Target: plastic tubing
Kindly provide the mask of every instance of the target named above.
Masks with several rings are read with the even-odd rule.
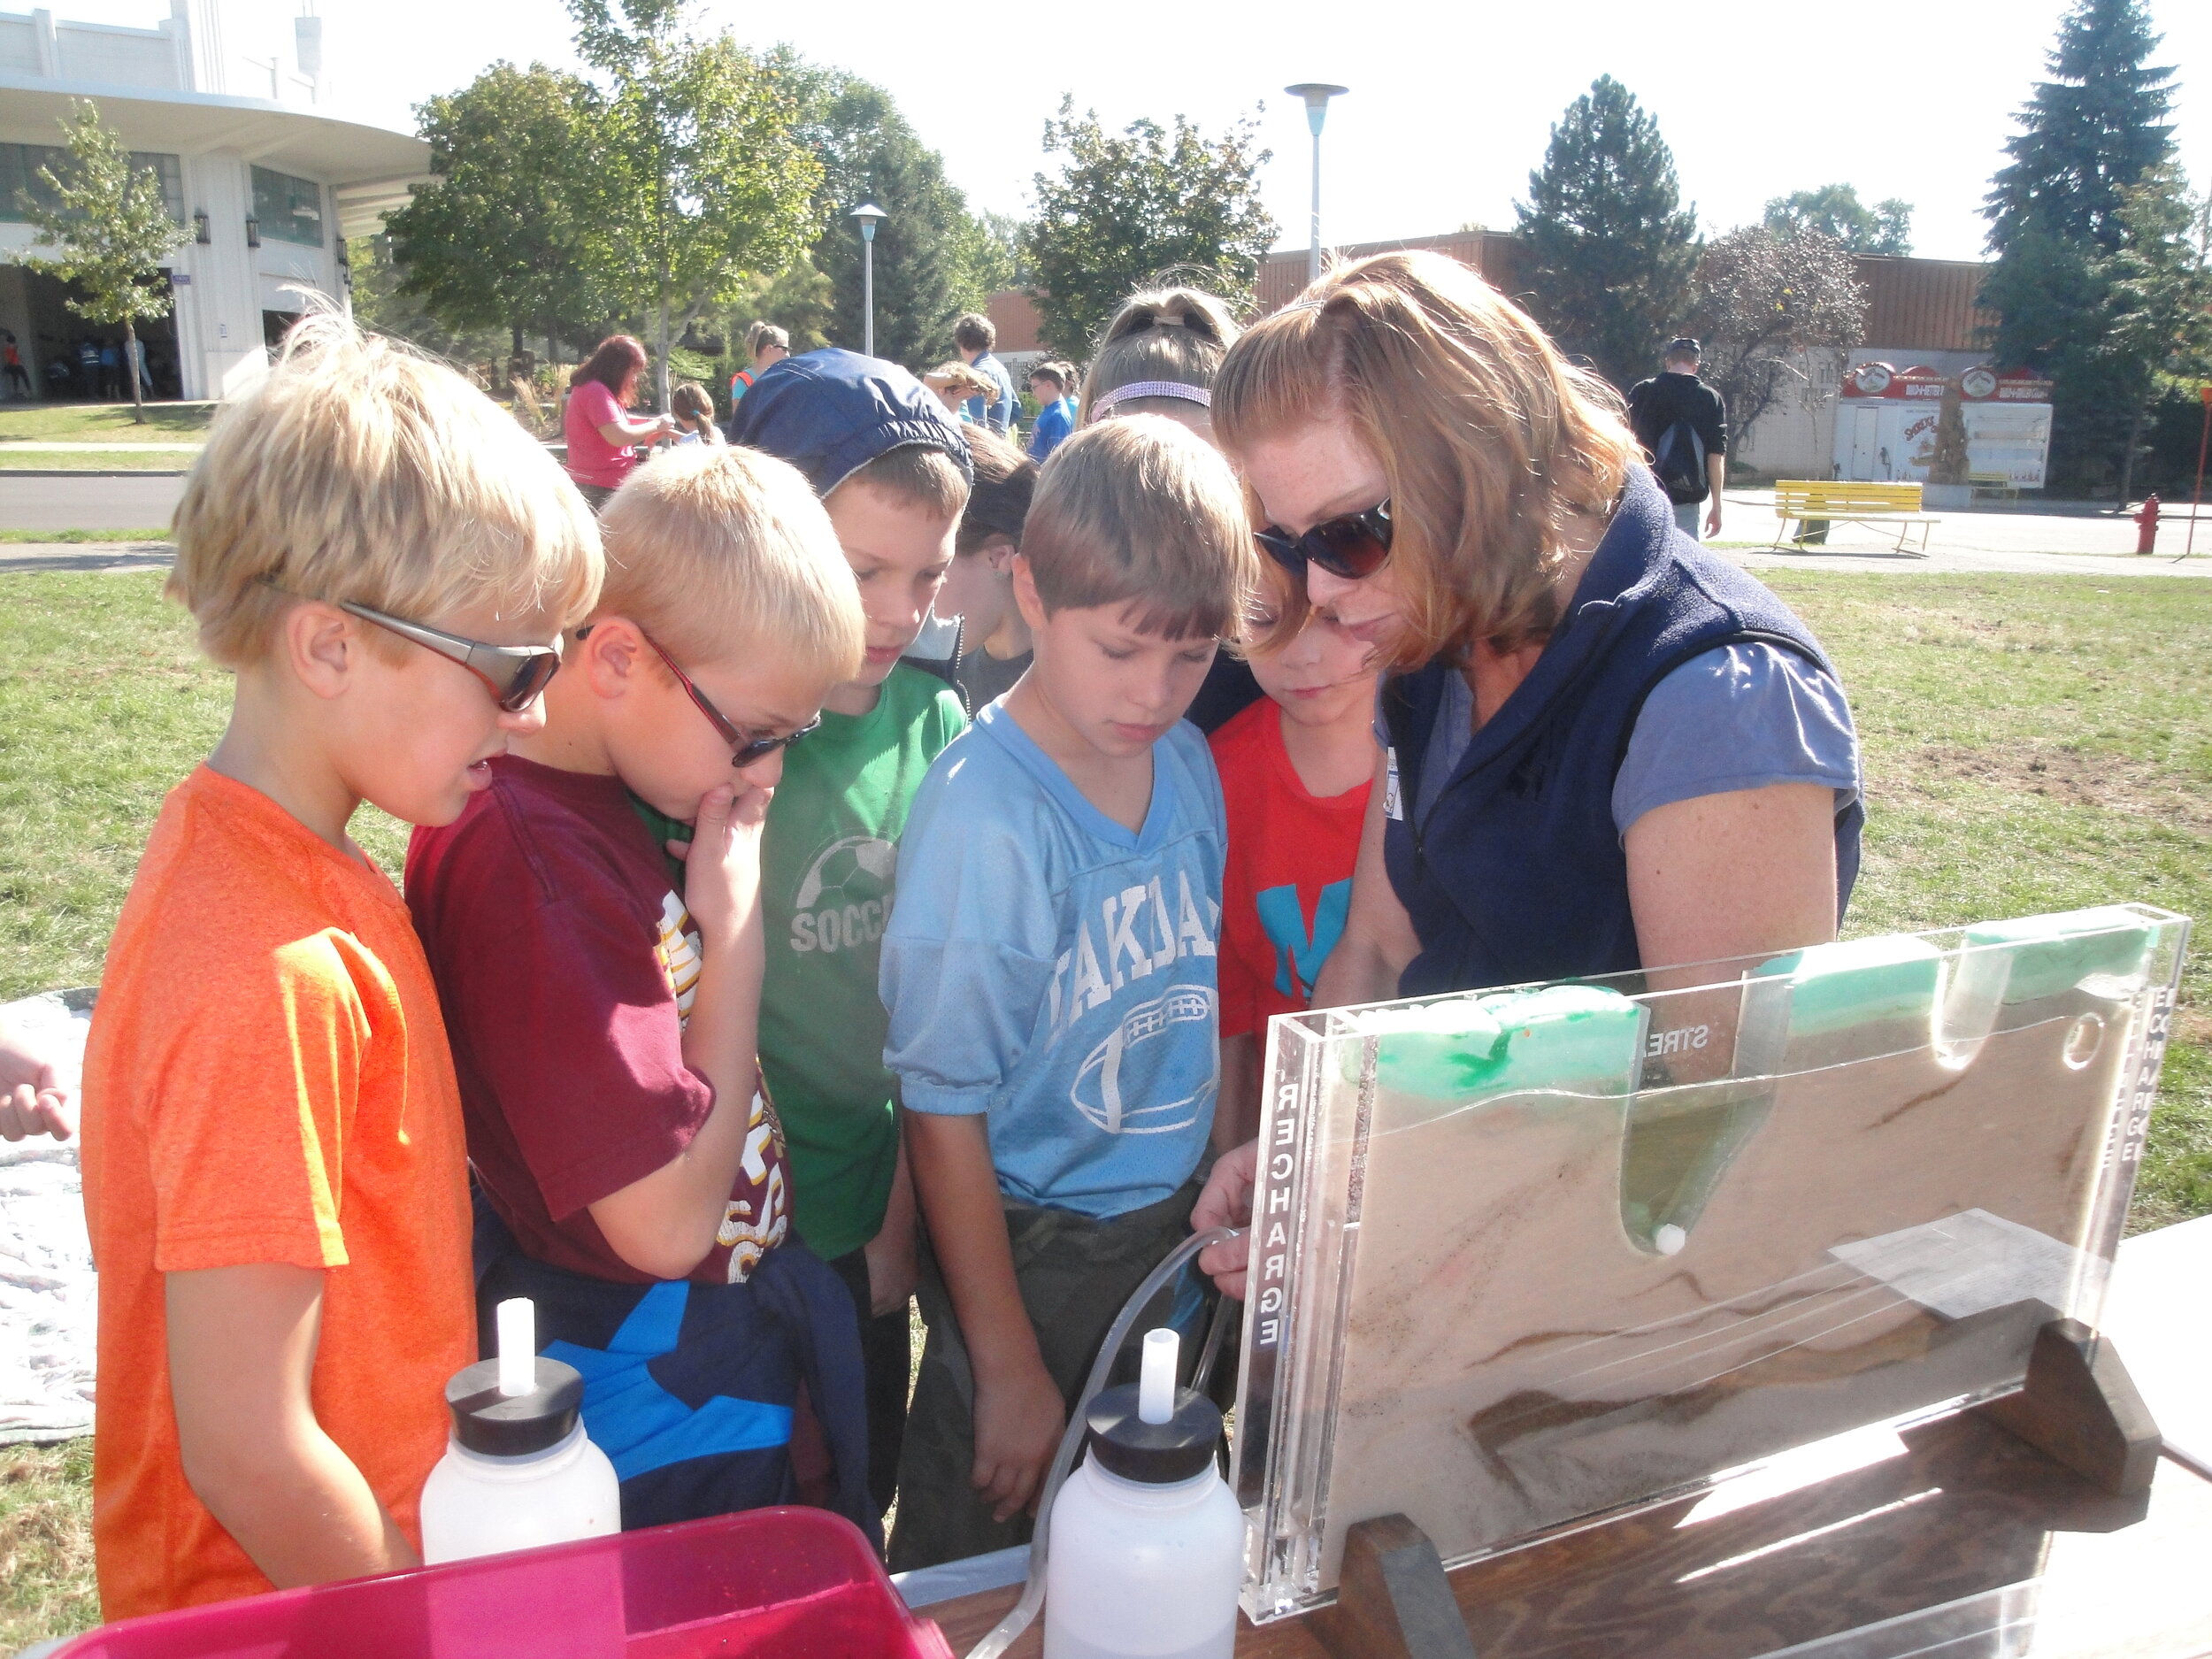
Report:
[[[1184,1264],[1206,1248],[1242,1239],[1248,1229],[1222,1227],[1194,1233],[1177,1246],[1150,1273],[1130,1297],[1107,1334],[1075,1405],[1049,1470],[1040,1500],[1025,1587],[1014,1608],[966,1655],[966,1659],[997,1659],[1033,1622],[1044,1601],[1052,1502],[1072,1467],[1087,1432],[1086,1417],[1088,1405],[1102,1387],[1129,1333],[1148,1303]]]

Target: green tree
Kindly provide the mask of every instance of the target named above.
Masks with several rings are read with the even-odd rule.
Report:
[[[2062,22],[2048,63],[2051,80],[2037,84],[1986,200],[1990,247],[1996,257],[1984,282],[1982,303],[1998,316],[1990,342],[1999,361],[2048,373],[2055,389],[2049,473],[2055,487],[2082,491],[2122,488],[2130,480],[2146,396],[2154,376],[2142,328],[2114,331],[2140,303],[2116,288],[2131,268],[2124,259],[2159,259],[2171,211],[2151,205],[2159,191],[2179,188],[2172,180],[2144,199],[2132,193],[2156,176],[2170,155],[2171,71],[2147,62],[2159,43],[2141,0],[2078,0]]]
[[[985,299],[994,293],[1034,286],[1025,246],[1026,223],[1010,215],[987,212],[974,219],[975,232],[968,252],[972,283]]]
[[[1862,203],[1854,186],[1839,182],[1768,200],[1763,219],[1767,229],[1785,237],[1812,230],[1858,254],[1909,256],[1912,204],[1893,197],[1868,207]]]
[[[740,297],[749,277],[784,270],[815,236],[820,165],[796,131],[803,113],[798,90],[779,59],[749,54],[729,33],[703,40],[686,27],[692,0],[569,0],[580,56],[602,79],[594,173],[595,231],[591,246],[598,282],[654,319],[657,390],[661,408],[667,408],[670,333]]]
[[[2020,130],[2005,144],[2010,161],[1995,174],[1984,211],[1992,222],[1988,243],[2001,257],[2020,234],[2055,236],[2068,242],[2094,241],[2108,250],[2118,245],[2123,193],[2171,155],[2171,69],[2147,63],[2162,38],[2153,32],[2146,0],[2078,0],[2062,21],[2047,65],[2051,79],[2038,84],[2018,117]]]
[[[951,326],[961,311],[979,306],[986,295],[975,280],[976,250],[985,234],[968,211],[965,196],[948,180],[941,155],[924,144],[884,88],[841,71],[797,65],[806,111],[800,132],[823,169],[815,203],[821,230],[808,256],[812,267],[829,280],[833,298],[828,334],[856,349],[863,337],[863,262],[858,228],[848,216],[854,207],[871,202],[886,211],[872,248],[877,355],[921,370],[951,355]]]
[[[1105,133],[1094,112],[1075,116],[1071,98],[1064,98],[1058,116],[1045,126],[1045,150],[1066,157],[1057,176],[1035,175],[1038,213],[1025,236],[1046,344],[1064,357],[1084,359],[1102,326],[1133,289],[1171,275],[1220,295],[1236,310],[1249,306],[1259,267],[1278,231],[1260,199],[1256,176],[1272,153],[1257,147],[1257,119],[1247,117],[1211,141],[1180,114],[1171,131],[1147,119],[1133,122],[1118,135]]]
[[[94,103],[73,100],[69,115],[60,119],[69,160],[61,175],[44,166],[37,174],[42,191],[19,193],[19,208],[38,234],[38,246],[58,250],[55,255],[27,254],[24,262],[75,284],[81,293],[68,299],[69,308],[93,323],[123,326],[135,422],[143,424],[143,388],[139,373],[136,319],[167,315],[173,303],[173,292],[159,266],[190,234],[171,215],[157,172],[134,164],[119,136],[104,123]]]
[[[542,334],[556,362],[559,337],[589,333],[611,309],[588,280],[601,103],[593,87],[573,75],[534,64],[527,71],[501,61],[460,91],[432,98],[418,107],[419,131],[432,146],[432,170],[439,176],[385,221],[401,295],[419,300],[449,331],[505,329],[518,355],[526,331]]]
[[[2123,449],[2117,491],[2120,500],[2129,499],[2145,426],[2153,402],[2177,383],[2194,384],[2212,374],[2212,197],[2193,196],[2178,167],[2168,163],[2154,169],[2124,194],[2119,216],[2123,238],[2106,265],[2108,326],[2101,341],[2102,352],[2128,409],[2128,430]]]
[[[1552,128],[1543,165],[1530,174],[1529,201],[1516,204],[1518,237],[1525,250],[1527,277],[1539,316],[1567,350],[1587,357],[1601,373],[1623,388],[1649,373],[1657,351],[1682,318],[1699,250],[1694,209],[1682,207],[1673,158],[1653,119],[1621,82],[1601,75]]]
[[[1809,388],[1803,365],[1806,352],[1855,347],[1862,339],[1868,301],[1851,253],[1837,240],[1809,229],[1786,236],[1763,226],[1740,227],[1706,246],[1698,265],[1686,315],[1705,343],[1701,373],[1723,396],[1732,428],[1745,432],[1780,396]]]
[[[495,361],[510,347],[509,330],[505,325],[453,326],[424,298],[403,291],[403,276],[393,257],[388,234],[380,234],[348,240],[347,251],[354,317],[360,325],[374,332],[406,340],[440,357],[458,362]]]
[[[765,321],[785,328],[790,337],[790,349],[796,354],[831,344],[830,330],[834,326],[834,300],[831,280],[816,267],[809,255],[803,254],[785,271],[772,278],[758,277],[749,279],[739,299],[726,311],[726,334],[740,360],[734,365],[742,367],[744,331],[755,321]]]

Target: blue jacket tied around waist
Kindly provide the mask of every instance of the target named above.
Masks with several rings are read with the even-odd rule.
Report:
[[[1667,498],[1643,467],[1632,468],[1618,509],[1535,667],[1473,738],[1420,822],[1412,821],[1423,762],[1452,664],[1442,660],[1386,681],[1381,701],[1398,779],[1384,845],[1388,875],[1417,933],[1421,950],[1402,977],[1399,994],[1406,996],[1634,970],[1641,965],[1629,901],[1625,858],[1610,810],[1612,787],[1647,695],[1672,671],[1705,652],[1732,644],[1765,641],[1834,672],[1813,636],[1781,601],[1747,574],[1677,531]],[[1855,797],[1835,817],[1839,918],[1856,878],[1863,809]]]

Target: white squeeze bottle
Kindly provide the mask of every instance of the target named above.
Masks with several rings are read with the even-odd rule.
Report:
[[[1087,1455],[1063,1485],[1051,1511],[1045,1607],[1044,1659],[1230,1659],[1234,1642],[1245,1529],[1239,1505],[1214,1467],[1223,1418],[1210,1400],[1175,1386],[1179,1341],[1174,1331],[1162,1328],[1146,1334],[1141,1383],[1102,1391],[1087,1411]]]
[[[454,1421],[447,1451],[427,1479],[419,1509],[425,1561],[434,1563],[618,1532],[620,1527],[618,1476],[605,1454],[587,1438],[580,1421],[583,1379],[572,1367],[535,1354],[534,1303],[516,1297],[496,1307],[498,1356],[457,1371],[444,1392]]]

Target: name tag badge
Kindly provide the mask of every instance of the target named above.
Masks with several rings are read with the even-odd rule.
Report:
[[[1398,763],[1394,746],[1386,750],[1386,773],[1385,806],[1386,818],[1403,823],[1405,817],[1401,789]]]

